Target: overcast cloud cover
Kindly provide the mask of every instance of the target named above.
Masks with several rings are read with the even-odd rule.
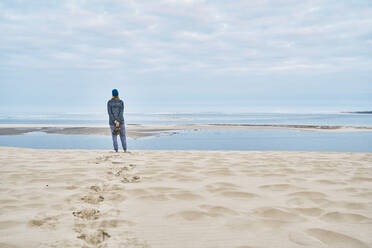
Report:
[[[129,112],[204,111],[245,112],[256,111],[332,111],[372,109],[372,1],[368,0],[247,0],[243,1],[213,0],[159,0],[153,1],[105,0],[0,0],[0,112],[27,111],[105,112],[106,101],[110,96],[112,88],[118,88]]]

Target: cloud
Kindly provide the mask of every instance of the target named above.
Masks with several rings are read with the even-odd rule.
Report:
[[[0,65],[4,68],[49,68],[58,70],[95,68],[93,69],[128,71],[143,73],[149,71],[206,71],[210,73],[250,73],[306,71],[318,72],[352,69],[365,70],[372,67],[372,32],[372,6],[364,1],[322,1],[318,0],[292,1],[262,1],[258,0],[246,1],[208,1],[186,0],[142,1],[119,0],[97,1],[72,0],[66,1],[36,1],[3,1],[0,5]]]

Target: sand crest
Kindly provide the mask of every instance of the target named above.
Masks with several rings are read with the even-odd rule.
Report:
[[[134,151],[128,154],[94,150],[39,150],[1,147],[0,152],[0,170],[1,174],[0,193],[0,247],[14,248],[19,247],[78,247],[91,248],[95,247],[168,248],[213,248],[314,247],[361,248],[372,247],[372,154],[362,153],[274,152],[228,151]]]

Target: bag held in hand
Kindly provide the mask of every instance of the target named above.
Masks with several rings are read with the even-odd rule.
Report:
[[[117,135],[115,136],[119,135],[121,130],[120,127],[115,127],[115,128],[112,133],[114,134],[112,135]]]

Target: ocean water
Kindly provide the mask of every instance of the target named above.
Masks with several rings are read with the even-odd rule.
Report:
[[[372,132],[327,132],[272,129],[274,130],[215,130],[185,131],[175,135],[136,139],[127,139],[128,149],[153,150],[276,150],[299,151],[353,152],[372,152]],[[73,135],[49,134],[41,132],[34,132],[22,135],[6,136],[0,136],[0,146],[9,146],[42,149],[112,149],[112,142],[111,137],[107,136]]]
[[[294,130],[267,129],[263,130],[216,130],[184,131],[175,135],[136,139],[128,139],[128,149],[185,150],[284,150],[307,151],[352,152],[372,152],[372,132],[326,132]],[[237,114],[215,113],[194,113],[190,114],[157,113],[153,114],[125,114],[126,123],[133,124],[227,124],[304,125],[329,125],[352,126],[365,126],[372,127],[372,115],[366,114],[321,113],[315,114],[290,114],[268,113],[245,113]],[[41,132],[34,132],[29,134],[10,136],[0,136],[0,146],[9,146],[48,149],[112,149],[111,137],[100,136],[48,134]],[[13,115],[0,114],[0,124],[107,124],[106,115],[92,114],[21,114]]]

